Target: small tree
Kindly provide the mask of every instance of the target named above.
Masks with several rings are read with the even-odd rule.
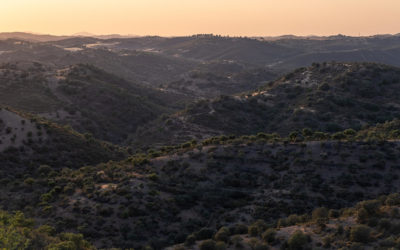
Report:
[[[367,243],[370,239],[370,235],[371,231],[369,227],[364,225],[357,225],[352,228],[350,232],[350,240],[354,242],[356,242]]]
[[[216,241],[215,248],[217,250],[226,250],[227,248],[226,243],[222,241],[218,241],[217,243]]]
[[[259,231],[257,226],[253,225],[249,227],[248,228],[248,233],[251,235],[249,236],[255,237],[259,235]]]
[[[220,241],[227,242],[229,238],[230,234],[230,232],[228,228],[226,227],[221,227],[215,235],[215,240]]]
[[[290,141],[295,142],[298,136],[298,132],[294,131],[290,133],[289,136]]]
[[[308,128],[304,128],[302,131],[303,136],[306,137],[311,137],[313,134],[312,130]]]
[[[194,245],[196,241],[196,237],[192,234],[188,236],[187,237],[185,241],[185,246],[190,246]]]
[[[212,237],[215,232],[215,231],[209,228],[203,228],[201,229],[196,233],[195,234],[197,240],[203,240],[212,238]]]
[[[395,194],[391,194],[387,196],[386,201],[385,200],[386,205],[392,206],[399,205],[400,203],[400,194],[396,193]]]
[[[315,222],[316,221],[320,219],[326,220],[328,217],[328,213],[329,213],[328,209],[327,209],[323,207],[319,208],[317,208],[313,210],[312,214],[312,218]]]
[[[302,231],[298,230],[294,232],[289,239],[288,242],[289,249],[294,250],[303,250],[307,244],[308,242],[308,238]]]
[[[206,240],[201,243],[200,246],[200,250],[215,250],[216,248],[216,243],[215,241],[210,239],[211,240]]]
[[[275,241],[276,231],[272,228],[268,229],[262,234],[262,236],[263,240],[269,243],[271,243]]]

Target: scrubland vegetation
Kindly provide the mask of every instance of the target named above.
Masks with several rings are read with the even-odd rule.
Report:
[[[330,37],[321,43],[317,40],[282,39],[278,42],[259,39],[199,35],[191,37],[164,38],[154,37],[100,40],[96,38],[81,37],[58,39],[44,42],[0,40],[0,173],[0,249],[198,249],[202,250],[243,249],[396,249],[400,248],[400,69],[394,66],[362,62],[321,62],[308,65],[304,62],[317,58],[327,60],[333,54],[352,52],[355,61],[368,55],[374,61],[400,65],[395,59],[398,37],[368,38],[361,42],[356,38]],[[362,50],[375,51],[369,55],[351,49],[357,45]],[[304,66],[284,75],[297,66]]]
[[[165,147],[157,151],[151,150],[145,154],[136,154],[123,161],[103,163],[99,165],[83,167],[75,170],[66,168],[56,172],[49,166],[43,165],[12,182],[4,182],[4,194],[10,197],[4,206],[9,209],[21,210],[30,216],[45,220],[59,231],[70,231],[83,234],[87,240],[96,242],[97,247],[136,247],[149,246],[159,248],[185,241],[191,235],[184,232],[193,232],[207,228],[213,235],[220,226],[249,225],[255,221],[261,220],[268,224],[277,223],[277,219],[294,214],[310,213],[313,208],[321,206],[336,210],[352,205],[356,201],[373,198],[383,194],[396,192],[399,182],[398,153],[400,146],[396,140],[399,122],[395,121],[362,131],[346,130],[340,133],[330,134],[305,129],[299,133],[294,132],[284,139],[274,134],[259,133],[253,136],[224,136],[211,138],[201,142],[192,141],[175,147]],[[280,225],[287,225],[286,220],[281,220]]]

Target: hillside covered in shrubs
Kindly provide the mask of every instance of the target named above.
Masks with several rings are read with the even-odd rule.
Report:
[[[60,68],[35,62],[27,63],[8,63],[0,65],[0,105],[31,113],[50,120],[62,125],[69,125],[81,133],[91,133],[98,139],[105,140],[115,143],[120,143],[126,139],[128,135],[134,132],[138,126],[150,121],[165,113],[171,113],[184,107],[185,98],[177,94],[164,92],[127,81],[93,66],[84,64],[79,64]]]
[[[48,166],[51,170],[59,170],[63,168],[78,168],[85,165],[96,164],[113,160],[121,160],[125,158],[129,155],[127,149],[105,142],[95,139],[92,135],[88,134],[83,135],[73,130],[67,126],[61,126],[42,118],[26,113],[7,108],[0,108],[0,156],[1,162],[0,175],[0,179],[5,183],[12,181],[16,176],[24,176],[40,166],[44,165]]]
[[[382,196],[374,200],[368,200],[357,203],[354,207],[337,209],[328,209],[324,207],[317,208],[307,214],[294,214],[271,223],[259,219],[251,225],[239,224],[228,227],[224,226],[217,231],[211,231],[205,228],[187,237],[185,243],[166,248],[170,250],[187,249],[214,250],[227,249],[254,249],[259,250],[286,249],[290,250],[303,249],[395,249],[400,248],[400,196],[398,193]]]
[[[371,63],[316,63],[309,67],[299,69],[252,92],[240,95],[224,96],[210,100],[203,100],[188,106],[186,110],[150,123],[144,127],[138,129],[135,135],[130,138],[130,143],[135,146],[148,145],[162,145],[172,141],[179,143],[193,139],[199,140],[215,135],[227,134],[239,135],[254,134],[259,132],[276,133],[285,136],[295,130],[300,130],[304,128],[332,133],[351,128],[357,130],[400,117],[400,103],[397,97],[400,95],[400,68]]]
[[[194,75],[197,82],[186,92],[181,88],[188,79],[159,89],[130,82],[90,65],[79,64],[61,68],[37,63],[9,63],[0,67],[1,87],[0,132],[0,248],[35,249],[205,249],[384,249],[399,246],[398,218],[400,162],[400,70],[394,67],[371,63],[319,63],[296,71],[249,92],[193,102],[180,112],[185,104],[197,98],[189,92],[205,83],[203,97],[209,96],[206,78],[220,82],[212,87],[219,91],[227,81],[241,83],[235,87],[245,90],[243,78],[257,85],[270,73],[256,70],[252,74],[242,73],[223,79],[212,74]],[[224,70],[240,66],[229,63]]]
[[[363,131],[348,130],[333,134],[305,130],[285,138],[275,134],[261,134],[241,137],[228,136],[216,137],[200,142],[192,141],[179,146],[163,148],[159,151],[152,150],[144,154],[137,154],[123,161],[113,161],[97,165],[55,172],[42,166],[23,178],[18,178],[2,186],[2,194],[8,197],[8,204],[3,205],[10,209],[21,210],[29,216],[45,221],[60,231],[68,231],[83,234],[85,238],[99,247],[139,248],[149,246],[157,249],[184,242],[190,234],[208,227],[206,235],[212,235],[222,226],[230,227],[239,224],[250,224],[260,219],[269,224],[293,214],[309,213],[317,207],[339,210],[345,207],[353,206],[355,202],[397,192],[399,184],[398,156],[400,148],[396,133],[398,122],[393,122]],[[376,135],[388,133],[390,137],[383,138]]]

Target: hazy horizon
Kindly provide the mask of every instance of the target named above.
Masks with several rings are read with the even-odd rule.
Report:
[[[168,36],[183,36],[195,34],[215,34],[235,36],[278,36],[285,35],[308,36],[327,36],[341,34],[351,36],[367,36],[379,34],[398,34],[400,30],[400,1],[396,0],[334,0],[303,0],[294,2],[293,0],[249,0],[245,2],[240,0],[207,0],[197,1],[171,0],[167,1],[159,0],[135,1],[117,0],[113,1],[101,0],[88,0],[84,2],[73,0],[68,1],[62,0],[58,1],[42,0],[33,1],[27,0],[5,0],[2,4],[3,13],[0,17],[0,32],[30,32],[42,34],[69,35],[82,31],[97,34],[129,34],[141,36],[151,35]]]
[[[301,37],[330,37],[337,36],[341,35],[351,37],[367,37],[391,35],[400,35],[400,31],[393,33],[380,33],[365,35],[349,35],[340,33],[336,34],[321,35],[315,34],[303,35],[291,34],[269,35],[231,35],[227,34],[205,33],[192,33],[177,35],[162,35],[154,34],[142,35],[132,34],[110,33],[105,33],[97,34],[90,32],[83,31],[79,32],[74,32],[70,34],[60,34],[44,33],[32,31],[21,31],[18,30],[14,31],[0,31],[0,34],[15,33],[24,33],[33,35],[54,36],[66,37],[79,36],[86,37],[95,36],[95,37],[108,36],[134,37],[156,36],[163,37],[184,37],[200,35],[212,35],[216,36],[237,37],[246,37],[253,38],[251,37],[258,38],[256,37],[265,38],[275,38],[288,36]]]

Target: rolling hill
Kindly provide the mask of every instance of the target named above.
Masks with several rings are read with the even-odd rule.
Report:
[[[400,68],[370,63],[321,63],[305,68],[301,68],[275,81],[269,83],[255,91],[240,95],[226,96],[209,100],[203,100],[188,106],[186,110],[152,122],[137,131],[136,135],[130,138],[133,145],[139,145],[143,142],[150,144],[161,145],[171,141],[181,143],[192,140],[196,140],[219,134],[232,134],[236,135],[253,134],[258,132],[277,133],[281,135],[287,135],[291,132],[305,128],[327,132],[333,132],[349,128],[358,130],[365,126],[392,120],[400,117],[400,104],[398,98],[400,91]]]
[[[33,42],[45,42],[63,40],[68,38],[68,36],[58,36],[42,34],[35,34],[24,32],[1,32],[0,35],[0,40],[4,40],[13,39],[23,40]]]
[[[301,37],[257,38],[198,35],[183,37],[93,37],[81,36],[59,37],[14,33],[0,36],[0,248],[57,249],[250,249],[395,249],[399,248],[400,122],[400,36],[345,37],[341,35],[329,37]]]
[[[172,93],[164,92],[134,84],[90,65],[75,65],[62,68],[56,68],[37,63],[28,63],[13,63],[3,64],[0,68],[0,104],[24,111],[31,112],[64,125],[69,125],[81,133],[92,133],[96,138],[117,143],[124,141],[129,134],[135,132],[137,126],[142,125],[165,113],[170,113],[183,107],[186,97]]]
[[[222,227],[210,237],[202,237],[201,233],[193,234],[188,237],[184,244],[174,246],[165,249],[256,249],[260,250],[269,249],[383,249],[395,249],[400,247],[399,236],[399,216],[398,216],[400,201],[398,192],[387,196],[380,196],[378,199],[359,202],[356,206],[337,210],[324,208],[316,208],[312,213],[299,215],[293,214],[286,218],[279,220],[272,224],[268,224],[264,221],[260,220],[248,226],[243,224],[229,227]]]
[[[382,36],[360,37],[335,36],[329,37],[283,37],[272,39],[237,37],[225,37],[210,35],[196,35],[184,37],[146,37],[101,39],[96,37],[84,37],[78,36],[41,42],[27,40],[9,39],[0,41],[0,62],[36,61],[46,65],[61,67],[77,64],[90,64],[126,79],[132,82],[157,88],[162,87],[171,87],[170,91],[176,91],[193,96],[197,98],[211,98],[216,96],[212,93],[231,94],[236,90],[250,91],[257,83],[246,84],[242,81],[235,81],[235,76],[227,75],[217,69],[225,67],[227,62],[233,65],[240,65],[242,72],[263,71],[270,75],[266,80],[271,80],[277,75],[289,72],[297,68],[308,66],[314,62],[337,61],[374,62],[400,66],[399,55],[400,49],[399,44],[400,36]],[[233,80],[219,80],[203,78],[199,81],[189,77],[194,71],[203,75],[214,74],[218,77],[233,77]],[[211,65],[214,67],[203,67],[203,65]],[[239,84],[239,88],[230,86]],[[193,90],[200,90],[199,95]]]
[[[341,61],[375,62],[395,65],[400,67],[400,63],[397,58],[399,46],[400,36],[397,35],[389,36],[351,37],[341,35],[326,37],[279,37],[275,39],[265,39],[241,37],[224,37],[204,34],[206,35],[196,35],[185,37],[164,38],[162,37],[143,37],[120,40],[116,39],[109,40],[118,42],[108,47],[112,49],[150,50],[169,55],[198,60],[208,61],[213,60],[230,60],[242,63],[261,66],[266,66],[287,71],[306,66],[314,62],[320,62],[336,60]]]
[[[89,134],[84,135],[76,132],[67,126],[61,126],[37,116],[7,108],[0,108],[0,156],[2,163],[1,173],[4,174],[3,178],[17,175],[21,173],[28,172],[42,165],[48,165],[53,168],[58,170],[64,167],[69,168],[78,168],[85,165],[90,165],[113,160],[121,160],[129,155],[126,149],[104,142],[95,139]]]
[[[362,131],[347,130],[332,135],[319,132],[304,131],[299,135],[282,138],[275,134],[262,134],[241,137],[225,136],[209,139],[199,143],[184,144],[173,148],[168,146],[161,151],[151,150],[147,155],[139,154],[120,162],[111,162],[58,172],[47,172],[41,168],[2,186],[2,194],[8,196],[7,208],[21,209],[26,214],[54,226],[57,230],[82,233],[87,240],[102,248],[107,247],[135,248],[150,245],[156,249],[183,242],[189,234],[202,231],[203,235],[212,235],[220,227],[251,223],[257,220],[263,220],[268,224],[292,214],[308,213],[317,207],[326,207],[330,209],[339,209],[350,206],[363,199],[373,199],[381,195],[398,192],[398,181],[399,122],[395,121]],[[29,175],[30,181],[25,180]]]
[[[167,91],[171,92],[184,94],[195,99],[214,98],[223,94],[226,95],[230,95],[245,92],[251,89],[255,89],[278,77],[278,73],[264,68],[250,68],[238,63],[227,61],[210,61],[212,62],[203,63],[187,73],[182,75],[180,79],[166,84],[162,84],[161,87]]]

